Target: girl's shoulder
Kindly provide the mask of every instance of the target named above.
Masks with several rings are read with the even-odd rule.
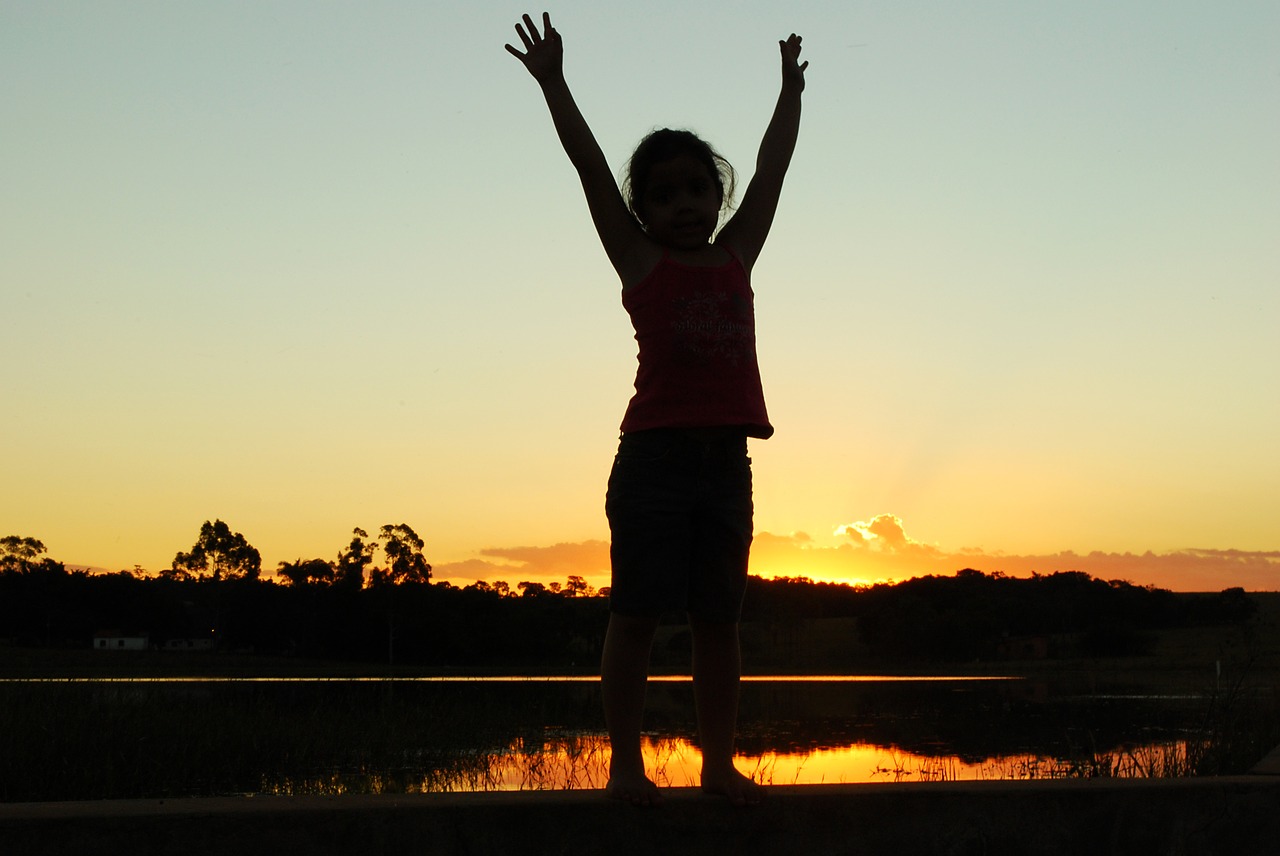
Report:
[[[621,281],[623,292],[628,291],[648,279],[666,257],[664,247],[646,238],[638,243],[620,264],[614,265]]]

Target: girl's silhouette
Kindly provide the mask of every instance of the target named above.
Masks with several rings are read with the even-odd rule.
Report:
[[[733,198],[735,175],[731,166],[694,133],[664,129],[649,134],[633,153],[621,191],[562,74],[563,39],[544,12],[541,33],[527,14],[515,27],[525,50],[506,45],[540,85],[562,145],[579,175],[596,231],[622,283],[622,300],[636,331],[639,365],[605,499],[612,540],[611,612],[601,665],[603,702],[612,746],[608,795],[642,806],[661,803],[660,791],[645,775],[641,750],[641,725],[650,651],[660,614],[671,609],[687,610],[693,641],[693,673],[704,791],[721,794],[737,805],[756,804],[763,794],[759,786],[733,766],[740,672],[738,624],[747,575],[753,511],[747,437],[768,438],[771,434],[757,363],[751,271],[769,232],[797,137],[807,62],[800,64],[801,38],[793,34],[780,43],[783,86],[762,141],[754,174],[735,213],[716,231]]]

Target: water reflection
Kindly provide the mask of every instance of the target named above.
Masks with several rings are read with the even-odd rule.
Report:
[[[759,678],[744,685],[737,767],[762,784],[789,785],[840,783],[970,781],[1089,777],[1137,777],[1185,774],[1186,741],[1181,738],[1203,696],[1132,693],[1089,694],[1072,685],[1010,678],[925,678],[825,676],[816,678]],[[591,789],[606,785],[611,749],[602,728],[575,728],[599,709],[596,679],[558,681],[574,686],[557,690],[537,680],[472,684],[466,690],[485,693],[491,704],[539,712],[539,719],[557,724],[520,728],[521,735],[395,784],[405,792]],[[663,787],[698,787],[702,760],[692,719],[692,690],[687,676],[653,681],[645,710],[651,732],[642,745],[648,775]]]
[[[601,788],[608,779],[609,752],[596,677],[564,679],[185,679],[3,682],[0,716],[10,730],[9,778],[0,777],[3,799],[22,800],[211,795],[224,793],[327,794]],[[1204,719],[1206,697],[1196,693],[1145,692],[1041,680],[830,676],[750,680],[742,688],[738,768],[762,783],[780,785],[1186,774],[1187,739]],[[647,698],[645,760],[649,774],[663,786],[698,786],[701,762],[688,677],[653,681]]]
[[[344,683],[387,684],[480,684],[503,683],[534,684],[543,683],[596,684],[601,680],[597,675],[550,675],[540,676],[518,675],[483,676],[352,676],[334,677],[312,676],[190,676],[146,677],[142,676],[104,677],[93,676],[0,678],[0,684],[181,684],[196,683],[219,684],[339,684]],[[741,677],[742,683],[785,684],[833,683],[937,683],[1022,681],[1018,676],[927,676],[879,675],[761,675]],[[650,683],[692,683],[691,675],[653,675],[648,678]]]
[[[921,755],[891,747],[857,744],[802,753],[771,753],[737,756],[738,768],[764,785],[791,785],[1056,779],[1088,777],[1139,778],[1183,775],[1187,746],[1184,740],[1123,748],[1086,759],[1068,760],[1029,754],[995,757],[977,763],[951,755]],[[607,784],[610,752],[607,736],[600,734],[563,735],[532,744],[519,739],[492,754],[471,754],[434,769],[397,775],[386,773],[334,773],[317,777],[291,777],[263,782],[262,793],[298,795],[339,795],[347,793],[408,793],[601,789]],[[662,787],[698,787],[701,755],[696,745],[688,739],[652,737],[643,743],[647,774]]]
[[[919,781],[923,782],[1032,779],[1082,777],[1145,777],[1162,775],[1161,765],[1176,769],[1178,760],[1185,755],[1185,741],[1121,748],[1080,762],[1027,754],[995,757],[974,763],[953,755],[921,755],[894,747],[859,744],[802,752],[770,752],[758,755],[737,755],[738,769],[765,785],[790,785]],[[607,781],[610,749],[605,735],[576,735],[550,740],[535,748],[517,742],[493,757],[482,788],[486,790],[526,790],[602,788]],[[700,783],[701,753],[695,743],[684,738],[654,738],[645,741],[643,748],[647,774],[663,787],[697,787]]]

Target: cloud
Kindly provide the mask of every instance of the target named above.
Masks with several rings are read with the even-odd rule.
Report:
[[[483,558],[473,558],[457,562],[441,564],[433,568],[433,577],[440,580],[450,580],[458,584],[481,579],[492,582],[500,579],[515,582],[519,581],[562,582],[572,575],[584,577],[588,582],[597,587],[607,585],[610,571],[609,546],[608,541],[589,540],[580,542],[563,542],[547,546],[490,547],[478,551]]]
[[[756,533],[751,553],[751,573],[766,577],[781,576],[808,577],[816,580],[863,584],[903,579],[930,574],[947,574],[959,569],[947,556],[935,547],[915,541],[906,535],[897,519],[883,514],[871,523],[850,524],[839,531],[848,540],[833,546],[822,546],[806,533],[800,532],[784,535],[762,532]]]
[[[1190,548],[1164,553],[1063,552],[1046,554],[1010,555],[973,546],[949,551],[911,537],[899,516],[881,513],[871,519],[843,525],[835,531],[842,541],[825,546],[804,532],[781,534],[756,532],[751,558],[751,573],[765,577],[788,576],[858,584],[897,581],[925,575],[949,575],[966,568],[1018,577],[1077,570],[1105,580],[1120,580],[1179,591],[1215,591],[1238,586],[1250,591],[1280,591],[1280,551],[1245,551],[1229,549]],[[478,557],[435,566],[432,577],[464,586],[473,580],[562,582],[570,575],[582,576],[594,587],[609,585],[609,544],[601,539],[540,546],[492,547],[480,550]]]
[[[909,537],[900,518],[886,513],[865,521],[840,526],[835,532],[848,540],[834,546],[819,546],[807,534],[779,535],[758,532],[752,557],[752,572],[764,576],[805,576],[819,580],[838,580],[855,583],[901,580],[929,574],[948,575],[965,568],[1020,577],[1064,571],[1078,571],[1107,580],[1120,580],[1179,591],[1216,591],[1237,586],[1252,591],[1280,591],[1280,551],[1251,551],[1191,548],[1163,553],[1062,552],[1049,554],[1009,555],[970,546],[949,552]]]
[[[432,577],[437,580],[446,579],[457,581],[462,580],[486,580],[490,581],[509,576],[511,571],[511,566],[498,564],[480,559],[468,559],[458,562],[444,563],[433,565],[432,572]]]
[[[1177,591],[1220,591],[1225,588],[1240,587],[1250,591],[1280,591],[1280,553],[1269,551],[1183,549],[1159,554],[1149,551],[1140,554],[1092,552],[1081,555],[1069,551],[1049,556],[1000,556],[983,558],[991,567],[1012,575],[1025,576],[1033,572],[1046,573],[1055,570],[1078,570],[1099,578],[1123,580],[1140,585],[1152,585]]]
[[[520,567],[539,574],[581,575],[607,573],[610,568],[609,545],[607,541],[590,540],[581,542],[564,542],[545,547],[532,546],[504,548],[487,548],[480,551],[481,555],[499,558],[509,562],[518,563]]]
[[[855,546],[890,553],[907,553],[925,556],[939,556],[943,555],[936,547],[914,540],[907,535],[901,519],[894,514],[881,514],[874,517],[869,522],[859,521],[839,526],[834,533],[838,536],[847,536]]]

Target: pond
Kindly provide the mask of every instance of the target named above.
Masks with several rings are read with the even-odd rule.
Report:
[[[3,801],[207,795],[238,793],[281,794],[394,793],[479,790],[599,788],[607,781],[609,754],[596,678],[254,679],[153,679],[0,681],[1,750],[8,761],[0,789]],[[743,682],[737,764],[742,771],[767,784],[851,783],[1098,776],[1188,775],[1220,699],[1211,692],[1153,692],[1148,688],[1107,687],[1105,693],[1080,681],[1009,678],[828,677],[754,677]],[[678,676],[651,681],[646,712],[645,756],[649,773],[663,786],[696,786],[700,764],[690,681]]]

